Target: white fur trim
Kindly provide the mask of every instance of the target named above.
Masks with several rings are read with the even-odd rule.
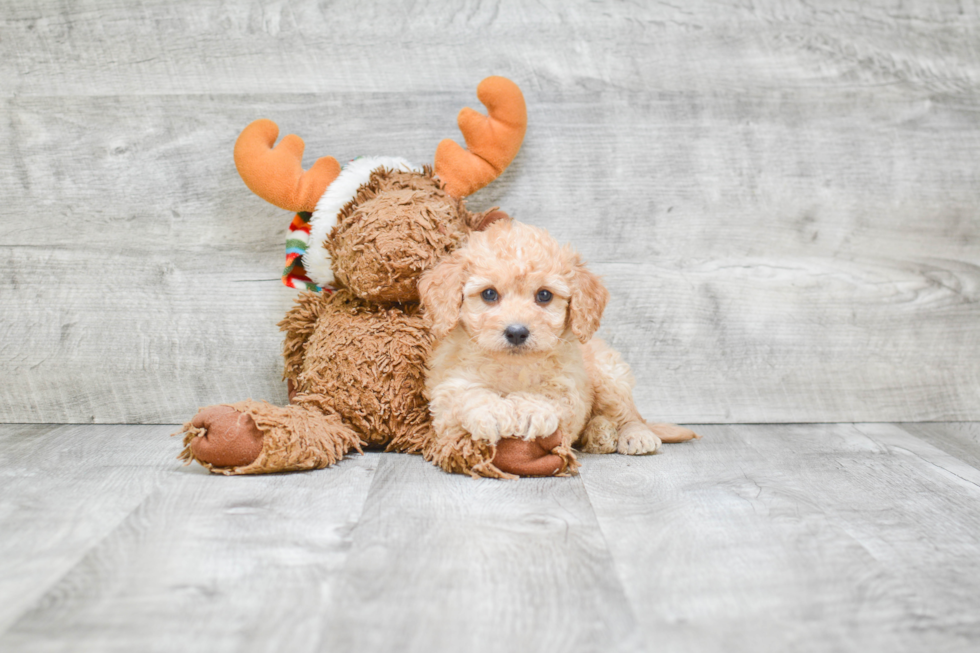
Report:
[[[361,157],[350,162],[342,170],[339,175],[328,187],[317,203],[310,222],[311,228],[308,248],[303,257],[303,265],[309,278],[322,287],[332,285],[334,281],[330,257],[323,245],[325,239],[337,222],[338,212],[353,199],[358,189],[369,181],[372,172],[380,168],[384,168],[392,170],[422,172],[422,167],[414,165],[401,157]]]

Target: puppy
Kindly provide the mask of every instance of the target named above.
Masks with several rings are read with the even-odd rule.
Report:
[[[559,433],[562,447],[574,446],[588,453],[650,454],[656,452],[662,441],[677,442],[699,437],[690,430],[673,425],[645,423],[632,398],[633,378],[629,367],[615,351],[594,337],[609,295],[599,278],[588,270],[576,252],[555,242],[544,230],[510,220],[499,220],[485,231],[474,233],[466,244],[422,276],[418,289],[436,341],[427,373],[426,385],[436,440],[453,441],[468,438],[493,449],[503,438],[539,439]]]

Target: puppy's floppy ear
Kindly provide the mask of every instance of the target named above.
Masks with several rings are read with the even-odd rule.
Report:
[[[569,286],[570,294],[568,312],[568,323],[574,335],[583,343],[587,343],[599,327],[601,317],[609,298],[609,293],[599,277],[587,269],[578,254],[567,248],[564,254],[570,257],[571,277]]]
[[[510,216],[506,213],[499,210],[499,207],[494,207],[484,212],[471,215],[470,228],[474,231],[484,231],[492,224],[500,220],[511,220]]]
[[[463,289],[466,278],[466,260],[460,248],[422,275],[419,282],[419,291],[421,303],[429,320],[433,335],[437,338],[442,338],[454,328],[458,320],[463,299]]]

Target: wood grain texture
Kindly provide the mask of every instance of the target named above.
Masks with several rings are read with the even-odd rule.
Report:
[[[580,478],[556,479],[523,479],[517,483],[487,481],[446,474],[418,457],[385,456],[380,465],[360,522],[353,534],[352,549],[333,597],[337,600],[323,616],[321,648],[325,650],[374,651],[642,651],[634,621]]]
[[[180,443],[165,436],[170,426],[0,426],[0,650],[7,651],[392,651],[748,651],[879,652],[977,650],[980,638],[980,469],[893,424],[697,426],[705,438],[644,457],[584,455],[580,477],[506,482],[449,475],[411,455],[369,453],[317,472],[249,477],[209,476],[199,466],[182,467],[173,457]],[[961,446],[976,455],[980,447],[964,440]],[[978,426],[948,425],[952,433]]]
[[[742,6],[597,3],[418,3],[372,8],[352,3],[6,2],[0,10],[0,125],[6,155],[0,162],[0,421],[176,422],[208,403],[252,397],[283,401],[276,323],[290,303],[291,292],[278,283],[287,215],[252,196],[236,176],[230,153],[236,133],[253,118],[268,117],[307,139],[307,161],[328,153],[343,161],[361,154],[390,153],[427,163],[441,137],[457,137],[453,118],[486,73],[508,74],[526,91],[530,124],[523,150],[502,178],[470,200],[478,210],[495,204],[577,246],[608,281],[613,297],[602,332],[637,369],[639,406],[653,419],[695,422],[980,420],[980,58],[980,8],[955,2],[765,2]]]
[[[934,423],[898,424],[901,428],[909,433],[954,457],[980,470],[980,425],[975,422],[961,422],[959,423]]]
[[[209,475],[199,466],[183,467],[173,458],[180,444],[161,433],[174,427],[87,427],[56,430],[59,444],[72,454],[57,467],[43,463],[46,451],[35,448],[30,456],[13,457],[13,473],[30,479],[6,488],[2,498],[17,509],[0,513],[0,545],[4,553],[0,574],[0,651],[260,651],[309,650],[318,635],[320,610],[331,600],[332,578],[349,552],[351,528],[357,522],[380,454],[353,457],[322,473],[272,475],[231,479]],[[7,442],[0,435],[0,453],[8,452]]]
[[[106,537],[151,494],[163,484],[166,476],[175,466],[175,444],[167,438],[173,427],[104,426],[92,427],[37,425],[0,425],[0,634],[43,596],[95,546]]]
[[[517,76],[538,68],[536,86],[558,89],[593,88],[607,81],[624,88],[663,88],[732,91],[755,85],[781,91],[787,81],[797,86],[881,81],[882,77],[926,83],[938,93],[974,92],[980,74],[974,37],[980,12],[975,4],[952,0],[872,1],[833,0],[816,5],[800,0],[781,0],[726,6],[707,0],[683,3],[542,2],[529,5],[520,1],[402,2],[368,5],[351,0],[336,2],[168,2],[156,0],[132,4],[87,0],[65,8],[51,0],[6,2],[0,25],[10,56],[0,62],[0,75],[13,82],[2,87],[6,95],[73,95],[335,92],[457,92],[473,83],[474,69]]]
[[[975,579],[980,577],[980,545],[976,537],[980,523],[980,471],[894,426],[886,424],[707,427],[696,428],[705,438],[691,446],[666,447],[663,455],[645,459],[585,456],[582,476],[641,629],[666,650],[683,651],[868,651],[975,650],[980,642],[980,597]]]

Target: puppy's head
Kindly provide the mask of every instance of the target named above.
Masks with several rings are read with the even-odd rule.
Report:
[[[419,286],[421,299],[436,338],[444,337],[459,324],[477,347],[488,354],[506,356],[533,356],[549,353],[561,342],[574,337],[586,343],[595,332],[608,299],[608,292],[597,276],[587,270],[577,253],[568,246],[562,247],[544,230],[508,220],[500,220],[482,232],[473,233],[466,244],[422,276]]]

